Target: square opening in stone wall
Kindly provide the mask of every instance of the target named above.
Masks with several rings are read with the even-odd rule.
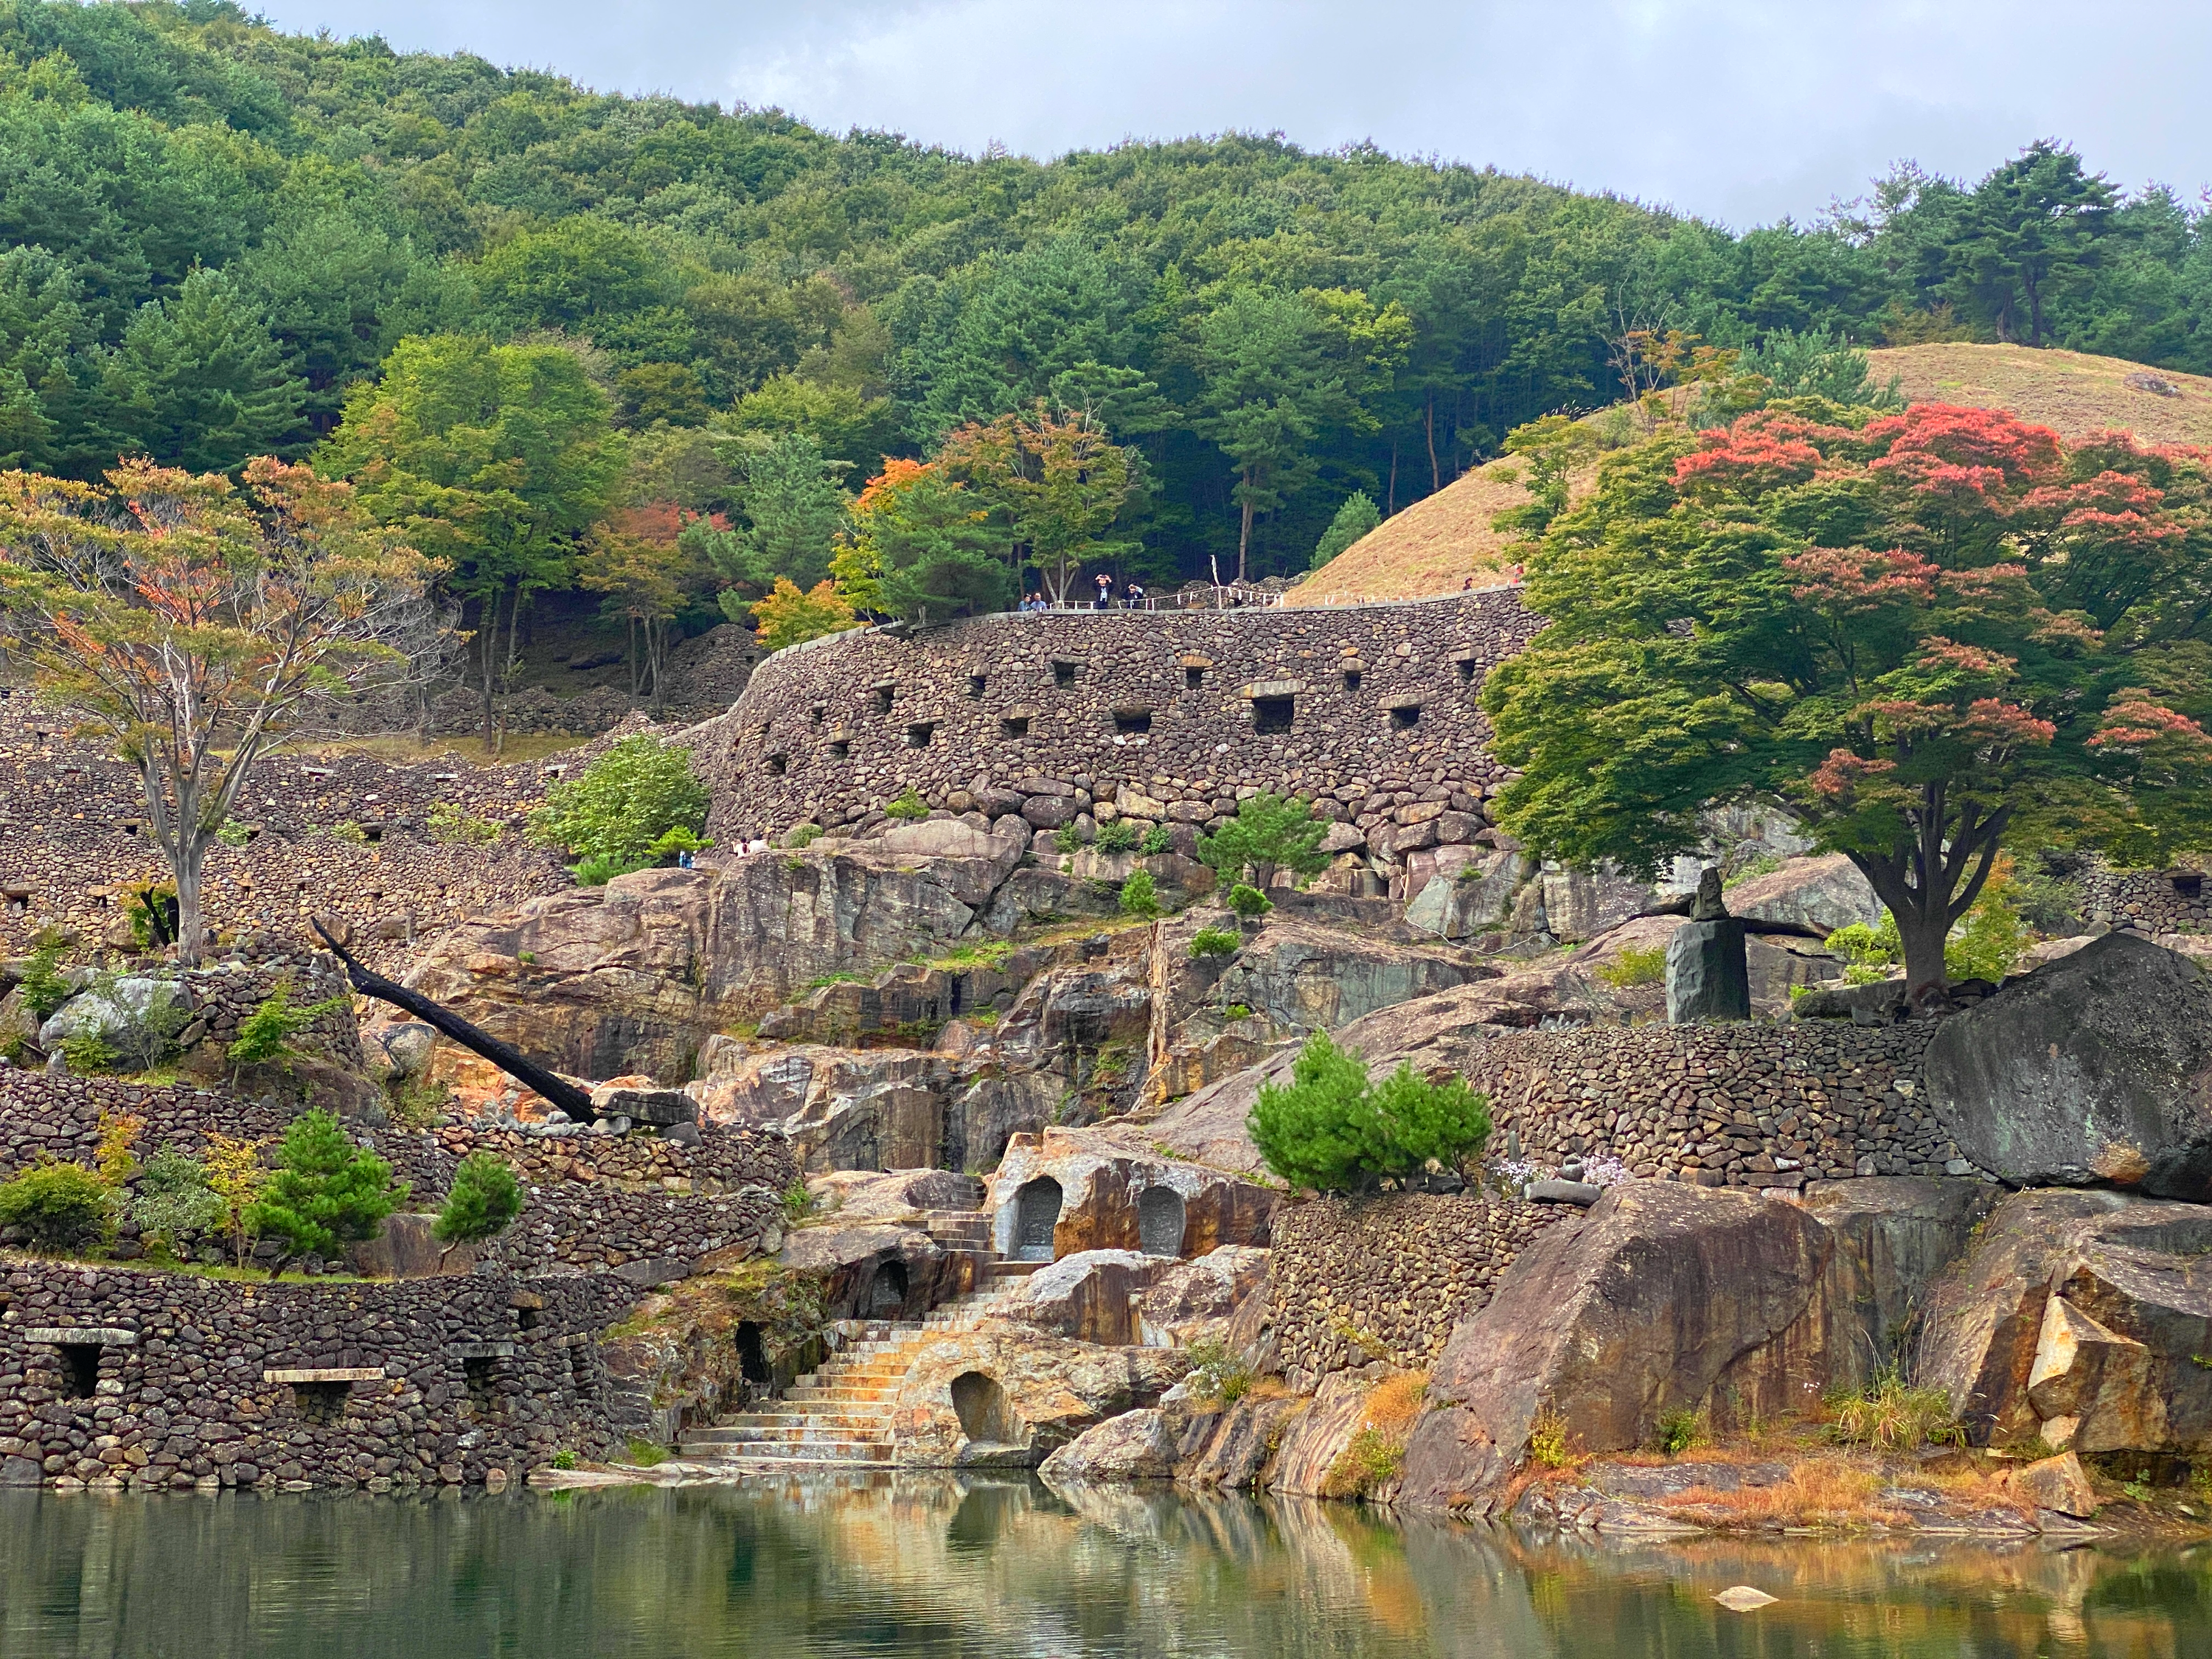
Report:
[[[1076,685],[1080,672],[1080,664],[1071,660],[1054,660],[1051,665],[1056,686],[1063,690]]]
[[[362,826],[363,835],[366,842],[371,843],[380,842],[383,832],[383,825],[371,823]]]
[[[1252,701],[1254,731],[1259,734],[1279,734],[1292,731],[1295,712],[1295,698],[1288,696],[1255,697]]]
[[[850,744],[848,740],[838,739],[827,744],[826,752],[830,760],[842,761],[849,757]]]
[[[95,1343],[58,1344],[58,1351],[64,1398],[87,1401],[95,1396],[99,1379],[101,1345]]]
[[[350,1383],[324,1382],[296,1382],[292,1385],[295,1407],[302,1421],[319,1426],[336,1426],[343,1422],[350,1396]]]
[[[972,699],[981,699],[985,694],[988,682],[986,675],[979,673],[969,675],[967,695]]]
[[[2201,896],[2203,890],[2203,872],[2189,869],[2175,869],[2168,872],[2168,878],[2176,895],[2183,899],[2194,900]]]
[[[1419,703],[1408,703],[1393,706],[1389,711],[1391,727],[1401,730],[1410,729],[1419,725],[1421,710]]]
[[[1474,658],[1461,658],[1456,660],[1455,665],[1460,681],[1463,684],[1472,684],[1476,678],[1479,664]]]
[[[1193,666],[1185,668],[1184,674],[1185,689],[1194,690],[1203,688],[1205,671],[1201,668]]]
[[[1000,724],[1001,738],[1008,739],[1018,739],[1026,738],[1030,730],[1030,717],[1024,716],[1012,716],[1002,719]]]
[[[1153,715],[1149,708],[1115,708],[1111,715],[1115,731],[1121,734],[1136,734],[1150,732]]]
[[[500,1408],[501,1398],[496,1382],[496,1358],[490,1356],[469,1356],[463,1358],[464,1382],[469,1399],[483,1415],[496,1413]]]
[[[872,688],[875,711],[879,714],[886,714],[890,712],[895,698],[896,687],[892,684],[878,684]]]
[[[908,725],[905,731],[905,743],[907,747],[915,749],[929,746],[933,735],[934,723],[921,722]]]
[[[1357,669],[1346,669],[1342,674],[1343,689],[1347,692],[1356,692],[1360,689],[1363,679],[1363,672]]]
[[[766,763],[769,775],[781,777],[787,775],[788,768],[788,757],[779,752],[766,756]]]
[[[817,705],[811,707],[810,713],[810,724],[817,729],[823,724],[827,714],[826,705]]]

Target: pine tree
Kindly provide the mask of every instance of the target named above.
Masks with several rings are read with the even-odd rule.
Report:
[[[1372,499],[1364,491],[1355,491],[1340,507],[1316,547],[1310,568],[1316,571],[1381,525],[1381,515]]]
[[[449,1249],[459,1244],[482,1241],[497,1235],[514,1221],[522,1206],[524,1194],[510,1168],[492,1152],[477,1152],[467,1155],[457,1167],[450,1189],[432,1230],[434,1239]]]
[[[260,1235],[283,1237],[295,1255],[335,1255],[343,1243],[369,1239],[406,1195],[406,1184],[394,1182],[389,1164],[374,1153],[354,1146],[346,1137],[337,1118],[328,1111],[314,1110],[295,1120],[283,1138],[275,1170],[247,1216],[249,1226]]]

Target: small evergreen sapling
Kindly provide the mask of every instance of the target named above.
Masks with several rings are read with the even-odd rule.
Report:
[[[395,1182],[387,1162],[348,1140],[336,1116],[319,1109],[294,1121],[281,1143],[276,1169],[246,1218],[258,1233],[283,1238],[293,1255],[334,1256],[343,1243],[370,1239],[406,1195],[406,1184]]]
[[[240,1022],[237,1036],[225,1052],[236,1067],[288,1058],[295,1053],[290,1041],[326,1014],[349,1006],[348,999],[343,995],[299,1008],[291,1005],[289,979],[280,979],[253,1012]]]
[[[1122,884],[1118,897],[1119,907],[1124,915],[1140,920],[1152,920],[1163,912],[1150,872],[1138,870]]]
[[[497,1235],[514,1221],[522,1207],[523,1197],[520,1184],[506,1163],[493,1153],[477,1151],[466,1156],[457,1167],[449,1192],[433,1227],[433,1237],[449,1251],[459,1244],[484,1241]]]
[[[1364,1191],[1383,1176],[1404,1178],[1425,1167],[1431,1158],[1448,1168],[1479,1151],[1490,1133],[1489,1100],[1456,1078],[1431,1085],[1403,1063],[1379,1085],[1371,1081],[1359,1056],[1335,1047],[1325,1033],[1316,1032],[1293,1066],[1291,1084],[1264,1086],[1246,1127],[1273,1173],[1293,1185],[1323,1191]]]
[[[1242,920],[1249,921],[1257,920],[1274,908],[1271,901],[1256,888],[1240,882],[1232,886],[1225,901],[1229,908]]]
[[[1303,796],[1283,797],[1263,790],[1241,802],[1237,816],[1226,822],[1217,834],[1200,838],[1199,858],[1226,881],[1237,882],[1249,867],[1255,887],[1263,890],[1272,884],[1278,869],[1287,869],[1302,877],[1317,874],[1328,866],[1328,858],[1319,848],[1329,828],[1327,822],[1312,817],[1311,804]]]

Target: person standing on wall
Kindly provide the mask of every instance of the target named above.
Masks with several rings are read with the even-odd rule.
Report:
[[[1102,572],[1094,578],[1097,592],[1096,610],[1103,611],[1112,608],[1112,594],[1113,580],[1109,574]]]
[[[1139,580],[1133,577],[1127,581],[1124,591],[1124,601],[1127,607],[1133,611],[1144,608],[1146,598],[1146,590]]]

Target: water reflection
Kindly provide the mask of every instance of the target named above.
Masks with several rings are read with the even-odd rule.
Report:
[[[138,1497],[0,1492],[0,1655],[247,1659],[434,1659],[478,1653],[538,1656],[1203,1656],[1610,1659],[2008,1659],[2078,1654],[2160,1659],[2212,1652],[2212,1611],[2200,1553],[2139,1555],[2021,1546],[1713,1542],[1651,1549],[1529,1540],[1440,1522],[1395,1522],[1350,1507],[1186,1498],[1152,1489],[1050,1490],[1038,1483],[927,1475],[824,1486],[703,1487],[459,1498]],[[1753,1583],[1782,1600],[1754,1615],[1727,1613],[1709,1598],[1734,1583]]]

